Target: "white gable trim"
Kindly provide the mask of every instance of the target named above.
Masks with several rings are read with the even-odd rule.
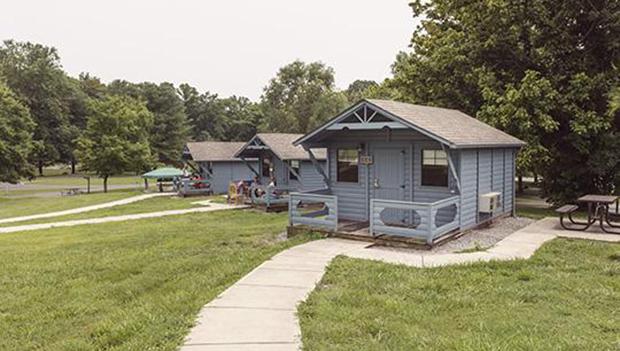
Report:
[[[414,130],[451,148],[454,148],[454,144],[425,129],[419,127],[406,120],[399,117],[366,100],[362,101],[354,105],[320,127],[303,137],[292,143],[297,146],[310,139],[322,131],[327,130],[341,130],[346,128],[353,129],[362,129],[367,130],[380,129],[384,127],[399,129],[409,128]],[[361,123],[338,123],[353,114],[360,108],[365,106],[379,112],[388,118],[392,119],[394,122],[372,122],[372,118],[374,118],[375,114],[365,120],[356,114],[357,117],[362,119]],[[352,125],[360,125],[353,128]],[[376,128],[381,125],[381,128]]]

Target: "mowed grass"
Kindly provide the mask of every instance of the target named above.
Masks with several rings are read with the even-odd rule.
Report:
[[[5,218],[60,211],[102,203],[118,200],[141,194],[141,192],[131,191],[113,191],[115,192],[86,194],[72,196],[39,198],[41,197],[6,198],[0,197],[0,218]]]
[[[184,198],[176,196],[165,196],[161,197],[155,197],[124,205],[120,205],[112,207],[75,214],[45,218],[33,220],[7,223],[0,223],[0,227],[19,226],[24,225],[55,222],[74,220],[90,218],[96,218],[112,216],[116,216],[154,212],[172,210],[188,209],[196,207],[204,207],[201,205],[195,205],[194,202],[214,199],[217,197],[190,197]],[[68,199],[72,197],[65,197]]]
[[[178,216],[167,218],[53,229],[43,231],[9,234],[0,236],[0,332],[0,350],[174,350],[182,343],[201,307],[260,263],[283,249],[308,240],[309,235],[282,242],[277,239],[286,226],[286,215],[236,210]]]
[[[330,266],[319,287],[299,309],[304,346],[306,350],[572,350],[620,350],[620,245],[598,242],[558,239],[544,245],[531,259],[506,262],[479,263],[471,265],[421,269],[339,257]]]

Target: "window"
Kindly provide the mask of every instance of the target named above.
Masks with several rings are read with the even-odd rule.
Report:
[[[421,183],[425,186],[437,186],[448,187],[448,161],[446,153],[441,150],[422,150],[422,166]]]
[[[291,170],[289,173],[289,179],[292,180],[298,180],[298,177],[295,175],[300,173],[300,164],[299,160],[290,160],[289,162],[289,166]]]
[[[358,153],[357,149],[337,149],[337,182],[349,182],[358,183]]]
[[[262,176],[266,177],[270,177],[272,173],[273,169],[271,160],[269,157],[265,157],[263,158],[262,159]]]

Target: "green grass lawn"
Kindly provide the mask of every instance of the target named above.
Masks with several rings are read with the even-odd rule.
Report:
[[[557,239],[544,245],[531,259],[506,262],[479,263],[471,265],[421,269],[339,257],[330,266],[319,286],[299,308],[304,346],[306,350],[577,350],[620,350],[620,245],[580,240]]]
[[[286,214],[268,214],[251,211],[224,211],[145,220],[52,229],[34,232],[7,234],[0,236],[0,313],[0,350],[175,350],[183,341],[202,306],[263,261],[283,249],[308,240],[308,235],[286,241],[277,240],[278,234],[284,230],[287,222]]]
[[[9,198],[0,197],[0,218],[5,218],[30,215],[58,211],[76,208],[113,201],[141,194],[141,192],[129,191],[117,191],[106,193],[101,193],[85,194],[76,196],[56,197],[41,198],[37,197]]]
[[[194,205],[193,202],[202,201],[217,198],[204,196],[183,198],[175,196],[166,196],[162,197],[156,197],[143,200],[129,204],[116,206],[108,208],[75,214],[26,221],[7,223],[0,223],[0,227],[5,227],[21,225],[55,222],[91,218],[95,218],[153,212],[171,210],[186,209],[203,206],[199,205]]]

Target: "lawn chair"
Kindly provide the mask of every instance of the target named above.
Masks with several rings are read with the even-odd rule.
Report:
[[[245,200],[244,197],[244,193],[240,192],[236,182],[231,182],[229,183],[228,192],[228,203],[231,204],[239,205],[243,204]]]

